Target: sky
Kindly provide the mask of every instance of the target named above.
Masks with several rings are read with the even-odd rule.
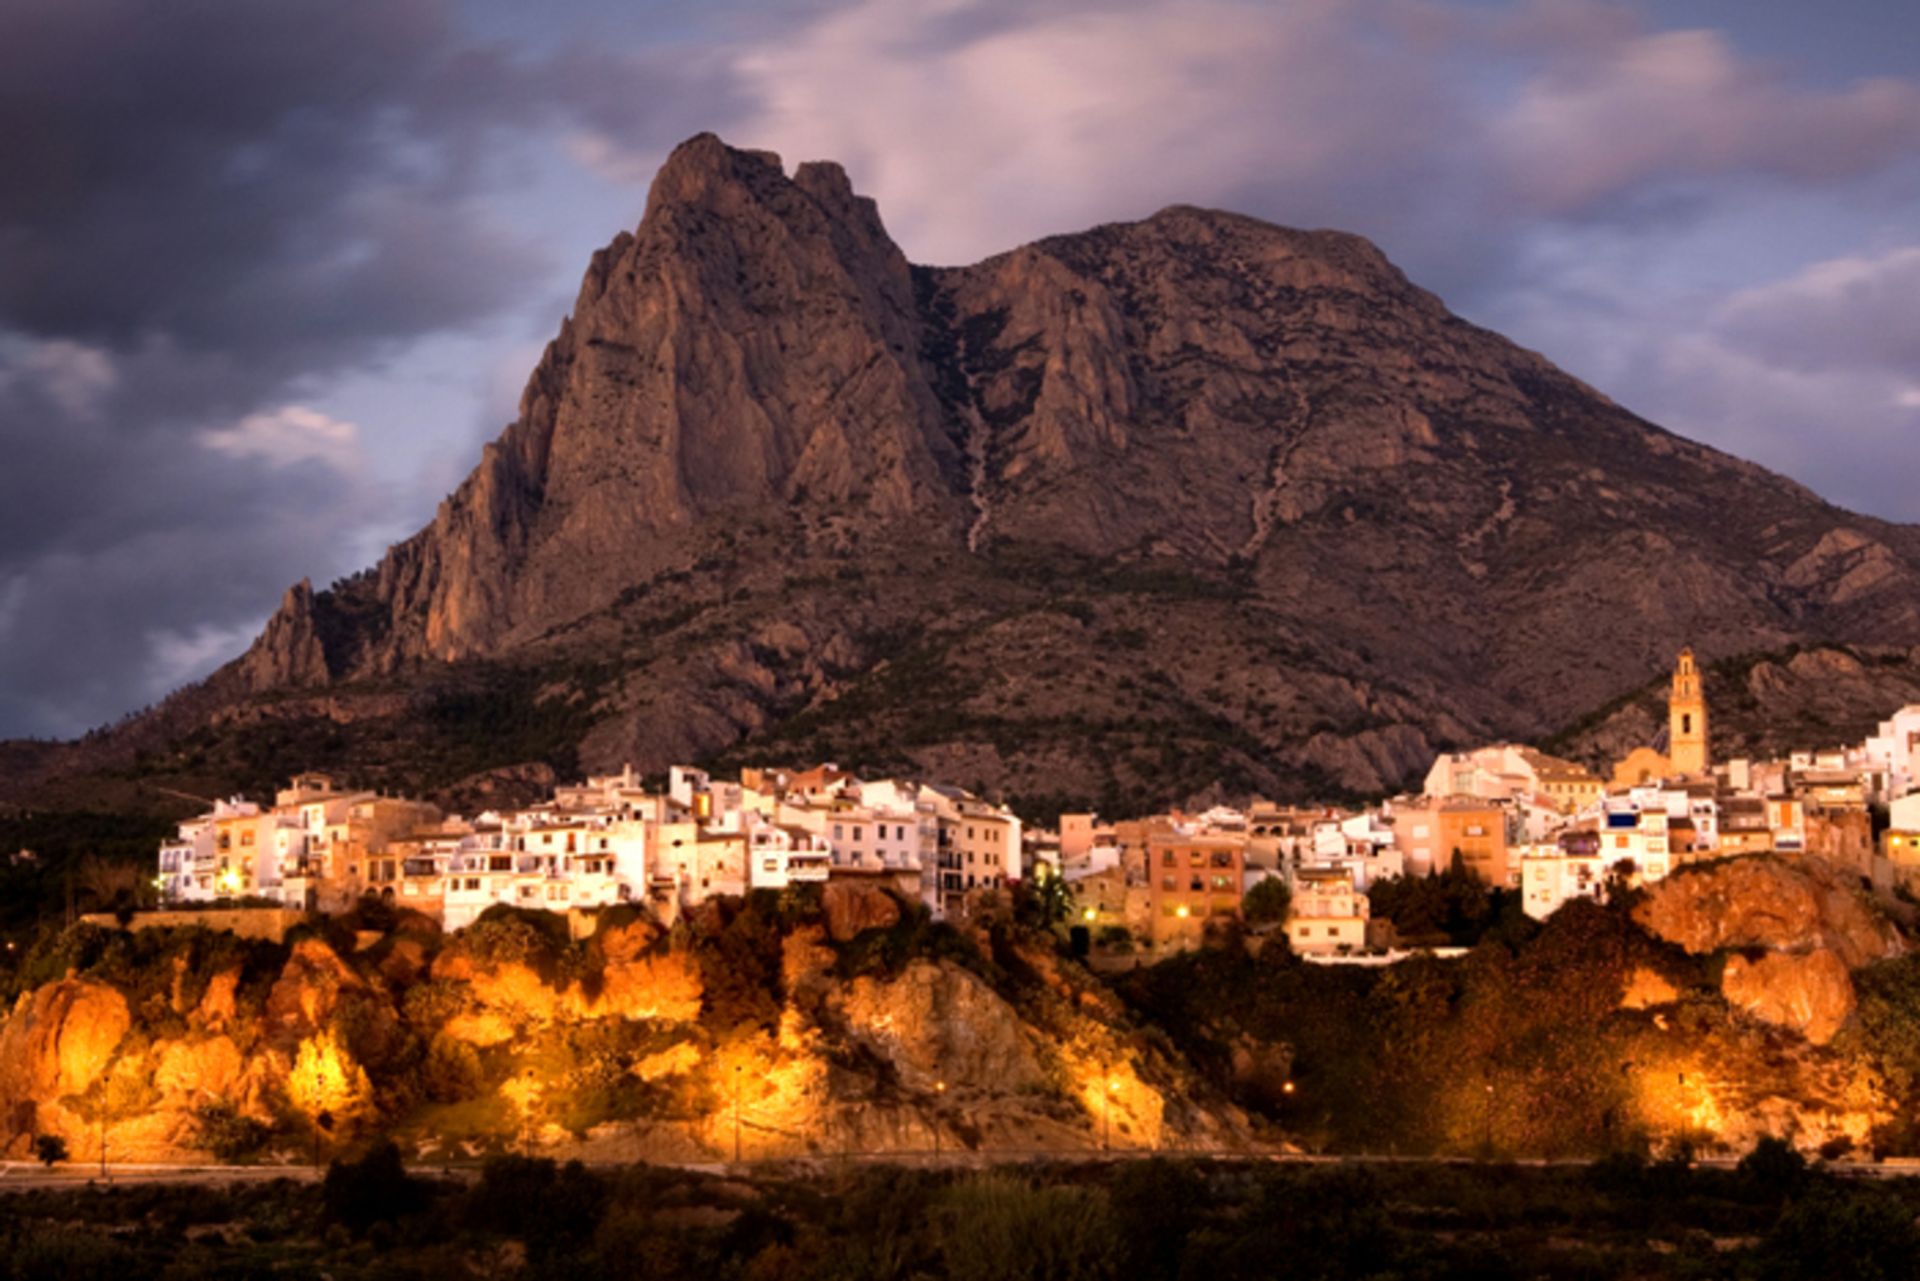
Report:
[[[242,651],[292,582],[330,583],[420,527],[513,416],[522,380],[569,307],[591,251],[639,221],[650,177],[673,144],[703,129],[787,159],[839,159],[915,262],[969,262],[1038,237],[1190,203],[1364,234],[1460,315],[1508,334],[1655,422],[1788,474],[1831,501],[1893,520],[1920,519],[1920,6],[1903,0],[1011,0],[798,0],[794,3],[466,0],[6,0],[0,27],[0,736],[70,736],[148,705]]]

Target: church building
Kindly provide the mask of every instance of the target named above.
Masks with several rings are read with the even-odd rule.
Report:
[[[1672,677],[1668,703],[1669,720],[1664,754],[1655,747],[1636,748],[1614,766],[1611,784],[1615,789],[1637,786],[1655,780],[1707,775],[1712,765],[1708,742],[1708,712],[1701,675],[1690,647],[1680,652]]]

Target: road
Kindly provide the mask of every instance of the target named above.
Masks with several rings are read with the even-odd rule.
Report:
[[[694,1173],[720,1176],[777,1170],[790,1172],[825,1171],[853,1164],[962,1169],[1028,1163],[1075,1164],[1146,1159],[1158,1157],[1305,1165],[1476,1165],[1474,1158],[1265,1152],[1121,1149],[1107,1152],[1014,1151],[974,1152],[875,1152],[728,1162],[649,1163]],[[48,1169],[37,1162],[0,1161],[0,1193],[99,1186],[204,1186],[289,1179],[301,1182],[317,1182],[325,1172],[310,1165],[194,1165],[110,1163],[104,1181],[98,1163],[64,1162]],[[1823,1167],[1844,1177],[1903,1178],[1920,1175],[1920,1160],[1898,1159],[1879,1162],[1839,1162]],[[471,1181],[481,1169],[478,1162],[447,1163],[419,1162],[409,1168],[418,1175]],[[1580,1158],[1527,1158],[1499,1163],[1523,1168],[1580,1167],[1591,1163]],[[1738,1164],[1733,1158],[1707,1158],[1696,1161],[1698,1167],[1728,1169]],[[619,1168],[632,1162],[588,1162],[598,1168]]]

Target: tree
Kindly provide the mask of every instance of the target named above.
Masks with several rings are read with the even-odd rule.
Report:
[[[38,1135],[34,1141],[35,1156],[49,1169],[55,1164],[68,1159],[68,1147],[63,1137],[56,1135]]]
[[[133,864],[89,854],[80,861],[77,871],[79,886],[99,909],[111,911],[119,907],[131,905],[137,897],[142,878],[140,870]]]
[[[1290,910],[1291,892],[1284,879],[1278,876],[1270,876],[1254,885],[1244,896],[1242,910],[1245,920],[1251,925],[1264,925],[1284,922]]]
[[[361,1236],[378,1221],[396,1221],[425,1208],[428,1186],[406,1174],[398,1146],[385,1138],[374,1145],[357,1161],[335,1161],[329,1166],[323,1185],[323,1198],[328,1218]]]
[[[1051,928],[1067,918],[1073,908],[1074,892],[1062,876],[1043,865],[1032,880],[1015,883],[1013,894],[1013,905],[1016,922],[1042,928]]]

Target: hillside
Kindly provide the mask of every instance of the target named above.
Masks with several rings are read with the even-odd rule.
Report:
[[[473,1156],[534,1144],[554,1153],[605,1160],[700,1160],[740,1149],[757,1158],[930,1148],[1084,1151],[1097,1128],[1132,1146],[1239,1148],[1250,1142],[1246,1119],[1143,1029],[1105,987],[1062,959],[1009,915],[960,933],[876,890],[836,886],[824,893],[709,902],[668,933],[632,909],[607,912],[588,941],[570,941],[564,916],[501,910],[445,939],[418,918],[337,920],[270,945],[197,929],[114,932],[84,925],[45,940],[7,976],[20,995],[0,1025],[0,1153],[25,1157],[35,1135],[60,1135],[74,1154],[98,1153],[101,1133],[117,1160],[302,1159],[312,1143],[343,1149],[385,1133],[420,1155]]]
[[[573,311],[531,375],[516,417],[427,526],[366,572],[321,591],[297,584],[247,655],[153,713],[78,745],[14,745],[0,774],[0,800],[152,805],[155,785],[204,794],[324,764],[381,784],[428,791],[497,766],[537,762],[565,771],[684,760],[817,759],[945,777],[1047,810],[1068,802],[1123,814],[1219,791],[1290,797],[1379,793],[1408,781],[1440,746],[1548,735],[1655,676],[1686,642],[1710,659],[1823,642],[1904,648],[1920,642],[1920,534],[1829,506],[1789,481],[1650,425],[1506,339],[1460,320],[1361,239],[1187,207],[1030,245],[968,267],[911,266],[837,165],[780,163],[703,135],[678,147],[656,178],[642,222],[594,256]]]
[[[101,1131],[119,1160],[302,1159],[385,1134],[419,1157],[467,1158],[520,1149],[598,1160],[706,1161],[741,1152],[760,1159],[866,1152],[1082,1153],[1100,1147],[1241,1151],[1285,1145],[1339,1151],[1575,1157],[1693,1146],[1739,1155],[1765,1135],[1826,1153],[1918,1154],[1920,972],[1901,928],[1847,876],[1824,865],[1755,857],[1688,867],[1637,899],[1605,908],[1579,900],[1540,926],[1510,912],[1461,960],[1413,959],[1388,968],[1320,965],[1291,956],[1282,941],[1224,935],[1206,949],[1106,981],[1079,967],[1018,899],[964,929],[934,924],[875,889],[711,901],[668,932],[630,909],[609,910],[586,941],[570,941],[563,917],[501,910],[445,938],[416,919],[337,921],[269,945],[196,930],[109,931],[83,925],[0,967],[14,1001],[0,1028],[0,1152],[20,1159],[38,1134],[60,1135],[78,1160],[97,1154]]]

